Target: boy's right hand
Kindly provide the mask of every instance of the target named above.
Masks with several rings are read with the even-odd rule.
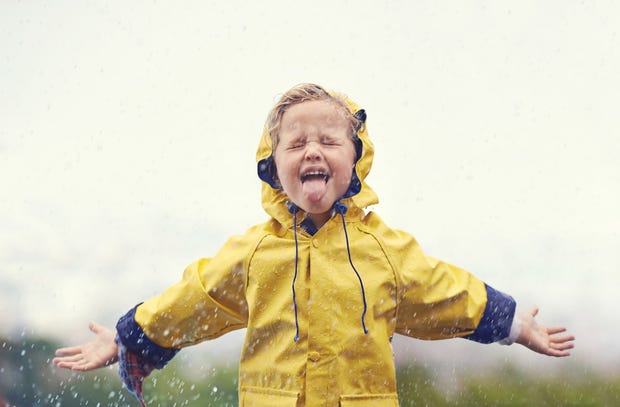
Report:
[[[77,346],[61,348],[56,351],[57,357],[52,360],[56,366],[77,371],[87,371],[107,366],[116,362],[118,358],[118,349],[115,340],[115,331],[109,328],[91,322],[88,327],[96,336],[94,340]]]

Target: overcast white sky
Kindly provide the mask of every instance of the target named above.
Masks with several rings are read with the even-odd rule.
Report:
[[[278,95],[299,82],[315,82],[346,93],[367,109],[370,134],[378,151],[369,181],[382,200],[375,209],[391,226],[413,233],[427,253],[467,268],[496,288],[511,293],[522,305],[540,304],[542,322],[570,325],[582,350],[609,360],[620,360],[617,297],[620,263],[620,123],[618,111],[620,104],[620,6],[614,2],[556,1],[540,2],[437,2],[315,1],[299,5],[284,1],[249,2],[165,1],[2,1],[0,10],[0,335],[51,335],[67,342],[86,338],[86,324],[91,318],[111,326],[127,309],[179,279],[184,267],[197,258],[212,256],[228,237],[266,219],[261,207],[254,155],[263,122]]]

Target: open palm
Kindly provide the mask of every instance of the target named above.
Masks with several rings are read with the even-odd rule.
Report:
[[[516,342],[521,344],[536,352],[550,356],[561,357],[570,356],[569,350],[573,348],[574,336],[563,334],[566,330],[564,327],[551,327],[540,325],[536,322],[535,318],[538,313],[538,308],[533,308],[530,312],[519,315],[522,327],[519,337]]]
[[[96,335],[94,340],[77,346],[61,348],[56,351],[57,357],[53,359],[53,363],[59,367],[79,371],[87,371],[107,366],[117,361],[117,346],[115,342],[115,331],[109,328],[90,322],[89,329]]]

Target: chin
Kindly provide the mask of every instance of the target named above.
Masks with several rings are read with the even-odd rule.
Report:
[[[309,204],[307,208],[306,212],[312,215],[321,215],[326,213],[330,211],[333,204],[329,205],[325,204],[319,204]]]

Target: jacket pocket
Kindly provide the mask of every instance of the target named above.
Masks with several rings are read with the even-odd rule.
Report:
[[[341,395],[340,400],[340,407],[360,407],[364,406],[381,407],[397,407],[399,406],[397,393],[387,393],[385,394],[371,394],[349,395]]]
[[[299,393],[297,392],[275,389],[255,387],[243,387],[240,392],[240,406],[243,407],[296,407]]]

